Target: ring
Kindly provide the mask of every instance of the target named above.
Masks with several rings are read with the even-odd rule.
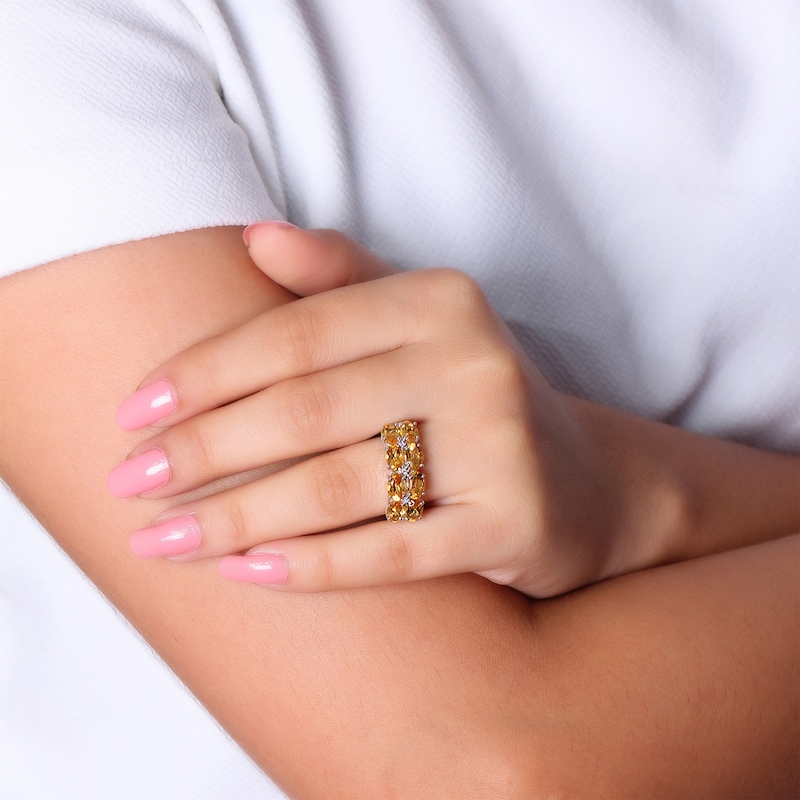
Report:
[[[386,517],[388,521],[416,521],[421,517],[424,509],[425,477],[420,471],[423,464],[423,456],[420,446],[417,423],[408,420],[384,425],[381,431],[381,436],[385,449],[385,455],[389,473],[387,486],[388,498]]]

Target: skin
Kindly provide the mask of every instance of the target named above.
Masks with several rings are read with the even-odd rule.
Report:
[[[798,536],[794,536],[622,577],[555,599],[537,602],[473,575],[376,589],[306,595],[282,594],[219,579],[213,563],[140,562],[128,551],[128,535],[173,503],[152,499],[116,500],[105,489],[105,474],[145,437],[142,433],[123,433],[113,422],[114,410],[143,376],[186,347],[239,324],[290,298],[253,267],[236,228],[179,234],[81,255],[0,280],[1,372],[3,376],[2,476],[61,544],[240,743],[294,797],[492,797],[791,796],[798,792]],[[81,314],[52,313],[78,307]]]
[[[470,278],[457,270],[421,270],[399,274],[359,244],[334,231],[306,231],[270,222],[250,227],[245,236],[255,263],[263,272],[306,299],[261,315],[235,330],[194,345],[145,377],[143,387],[168,385],[173,403],[160,405],[158,424],[172,426],[134,449],[134,459],[155,451],[169,469],[169,480],[147,496],[172,497],[216,479],[289,457],[309,459],[275,475],[202,500],[176,505],[166,525],[136,533],[133,540],[167,536],[171,556],[181,550],[175,533],[190,525],[183,561],[253,550],[246,556],[230,556],[219,565],[224,577],[263,583],[284,591],[323,591],[392,584],[471,571],[535,597],[550,597],[621,574],[775,538],[800,528],[799,458],[745,447],[616,411],[552,390]],[[420,419],[426,464],[433,464],[425,496],[427,511],[418,524],[369,521],[384,516],[387,477],[383,445],[374,435],[385,420]],[[393,309],[376,324],[375,309]],[[135,459],[114,470],[128,471]]]

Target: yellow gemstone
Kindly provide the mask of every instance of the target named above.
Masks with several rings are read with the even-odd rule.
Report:
[[[406,449],[410,443],[417,443],[419,438],[416,423],[407,420],[401,422],[385,425],[381,432],[382,439],[387,446],[394,447],[399,447],[402,449]]]
[[[389,447],[386,451],[386,458],[389,468],[393,470],[399,469],[406,461],[406,453],[397,447]]]
[[[415,521],[421,517],[424,504],[424,500],[412,498],[410,495],[399,496],[394,494],[390,499],[386,511],[386,517],[391,521]]]
[[[423,457],[422,452],[417,444],[410,444],[408,450],[404,452],[406,459],[414,470],[418,470],[423,464]]]
[[[418,474],[407,477],[398,472],[390,475],[387,487],[388,494],[393,496],[411,495],[415,500],[419,498],[424,494],[425,488],[424,476]]]
[[[418,442],[419,437],[417,424],[414,422],[406,420],[398,425],[401,435],[407,437],[409,441]]]
[[[387,489],[389,497],[386,512],[387,519],[394,521],[415,521],[421,517],[424,506],[425,477],[418,471],[423,464],[423,456],[419,444],[419,437],[416,423],[407,420],[384,426],[380,434],[386,448],[385,456],[390,473],[387,483]]]
[[[402,507],[402,501],[398,498],[390,498],[386,511],[386,516],[389,521],[399,521],[403,518]]]
[[[388,465],[391,470],[409,469],[415,472],[423,465],[423,456],[420,448],[414,445],[413,449],[407,450],[402,450],[397,447],[389,447],[386,451],[386,460]]]
[[[381,433],[381,437],[384,443],[389,446],[396,446],[399,437],[399,433],[396,424],[391,424],[383,426]]]

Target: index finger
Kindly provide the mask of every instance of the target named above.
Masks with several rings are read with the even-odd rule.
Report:
[[[428,270],[421,272],[396,274],[372,282],[348,286],[298,300],[265,313],[236,328],[193,345],[168,361],[148,376],[133,395],[123,402],[117,412],[117,422],[122,429],[133,430],[162,421],[170,425],[241,398],[286,379],[307,375],[332,367],[392,350],[419,339],[424,322],[429,318],[424,312],[432,294],[445,303],[448,293],[442,276],[452,270]]]

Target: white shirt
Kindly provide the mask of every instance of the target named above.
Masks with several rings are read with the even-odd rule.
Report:
[[[451,265],[473,273],[546,377],[559,388],[643,415],[756,445],[796,451],[800,437],[800,371],[797,358],[800,263],[800,7],[792,0],[699,0],[633,4],[619,0],[558,2],[507,0],[218,0],[41,0],[6,0],[0,16],[0,148],[3,273],[102,246],[182,230],[285,216],[303,227],[339,227],[402,268]],[[13,798],[64,795],[61,784],[83,797],[266,797],[265,782],[7,495],[0,500],[0,790],[9,779]],[[186,737],[185,772],[157,755],[175,735]],[[53,735],[54,719],[78,733],[78,743]],[[31,547],[42,551],[36,574],[31,568]],[[164,703],[176,728],[163,732]],[[112,782],[121,771],[131,777],[127,788]],[[51,685],[27,677],[57,674]],[[76,750],[103,756],[80,762]]]

